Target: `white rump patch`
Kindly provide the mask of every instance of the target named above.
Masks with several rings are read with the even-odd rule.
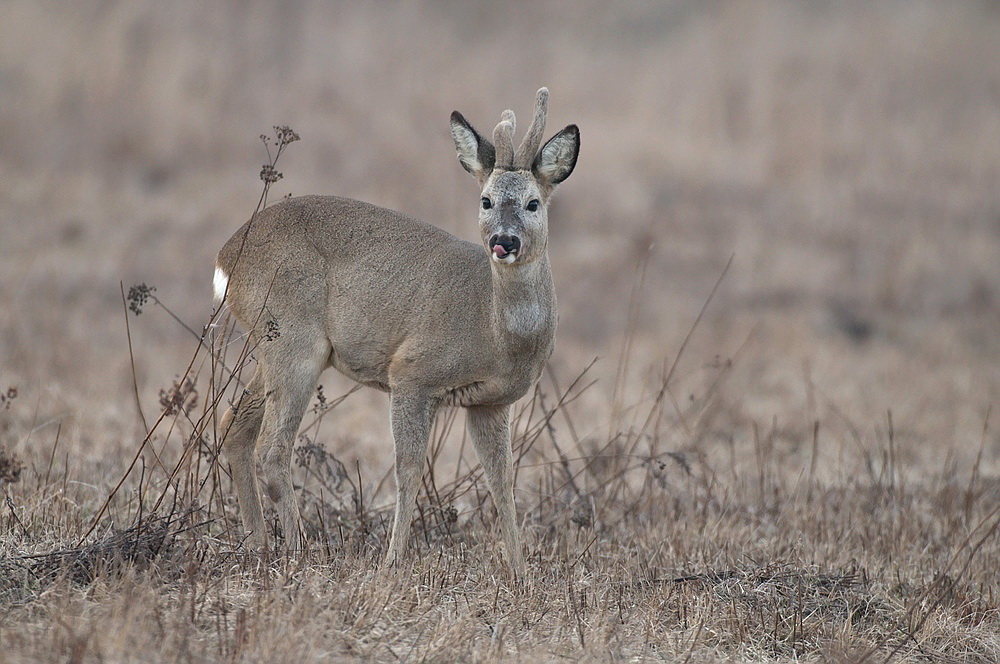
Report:
[[[226,293],[228,285],[229,277],[221,267],[216,266],[214,272],[213,285],[214,299],[217,304],[221,302]]]

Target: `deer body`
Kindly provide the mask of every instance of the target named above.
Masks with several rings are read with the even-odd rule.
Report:
[[[286,321],[296,325],[308,307],[330,345],[328,364],[359,383],[390,393],[392,384],[417,382],[437,400],[455,406],[510,404],[528,391],[537,379],[553,347],[556,316],[555,296],[547,256],[533,269],[494,275],[483,247],[453,236],[440,229],[397,212],[358,201],[335,197],[305,196],[268,207],[235,234],[220,252],[216,265],[229,285],[228,303],[241,320],[251,323],[259,311],[263,320],[275,320],[278,337],[258,344],[258,353],[282,337]],[[242,244],[245,264],[236,260]],[[403,263],[394,260],[400,253],[408,257]],[[253,265],[244,256],[254,254]]]
[[[249,329],[259,364],[240,401],[224,415],[220,428],[238,494],[244,527],[254,545],[267,545],[253,452],[259,447],[267,495],[275,502],[286,544],[297,548],[301,532],[290,476],[292,444],[321,372],[330,365],[357,382],[390,393],[390,416],[396,456],[397,504],[388,560],[398,561],[404,553],[433,417],[442,403],[466,407],[468,428],[496,504],[510,564],[520,574],[524,566],[513,501],[510,405],[533,387],[554,346],[556,303],[548,257],[546,206],[552,187],[571,173],[580,141],[575,126],[568,127],[543,147],[521,145],[539,167],[515,168],[512,145],[513,115],[509,110],[495,132],[496,149],[456,112],[452,117],[452,131],[461,162],[482,184],[480,223],[484,246],[461,240],[436,227],[384,208],[339,197],[305,196],[266,207],[232,236],[217,256],[215,297],[225,298],[237,318]],[[539,91],[532,131],[540,137],[548,95],[544,88]]]

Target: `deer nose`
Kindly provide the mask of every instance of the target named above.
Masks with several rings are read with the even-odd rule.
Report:
[[[492,251],[498,258],[502,258],[509,254],[517,254],[521,246],[521,242],[518,236],[505,234],[494,234],[489,240],[489,245]]]

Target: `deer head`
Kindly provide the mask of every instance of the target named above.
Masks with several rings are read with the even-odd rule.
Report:
[[[511,110],[504,111],[493,133],[493,143],[484,137],[456,110],[451,116],[451,131],[462,166],[477,178],[482,188],[480,201],[479,222],[482,240],[495,266],[531,263],[545,255],[547,243],[547,209],[554,188],[572,173],[576,164],[580,146],[580,134],[577,125],[569,125],[542,146],[542,138],[547,114],[548,90],[542,87],[537,93],[534,116],[522,143],[514,150],[515,115]]]

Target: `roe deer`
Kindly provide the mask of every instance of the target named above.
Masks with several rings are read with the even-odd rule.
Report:
[[[480,184],[479,228],[483,244],[477,245],[392,210],[338,197],[307,196],[284,201],[262,210],[229,239],[218,255],[214,283],[216,300],[225,300],[252,338],[258,365],[241,398],[223,417],[220,427],[250,544],[266,547],[266,530],[256,476],[254,449],[260,447],[265,490],[276,506],[286,546],[297,549],[303,536],[289,471],[295,435],[322,371],[330,365],[360,383],[389,393],[397,494],[394,523],[386,561],[400,561],[405,551],[432,422],[441,403],[466,407],[469,432],[494,499],[509,564],[517,575],[524,574],[524,560],[514,505],[510,407],[534,385],[554,347],[556,302],[547,250],[547,206],[555,186],[572,174],[579,151],[579,129],[571,124],[541,146],[549,93],[545,87],[537,92],[533,121],[515,154],[513,111],[505,111],[489,142],[456,111],[451,116],[451,131],[461,164]]]

